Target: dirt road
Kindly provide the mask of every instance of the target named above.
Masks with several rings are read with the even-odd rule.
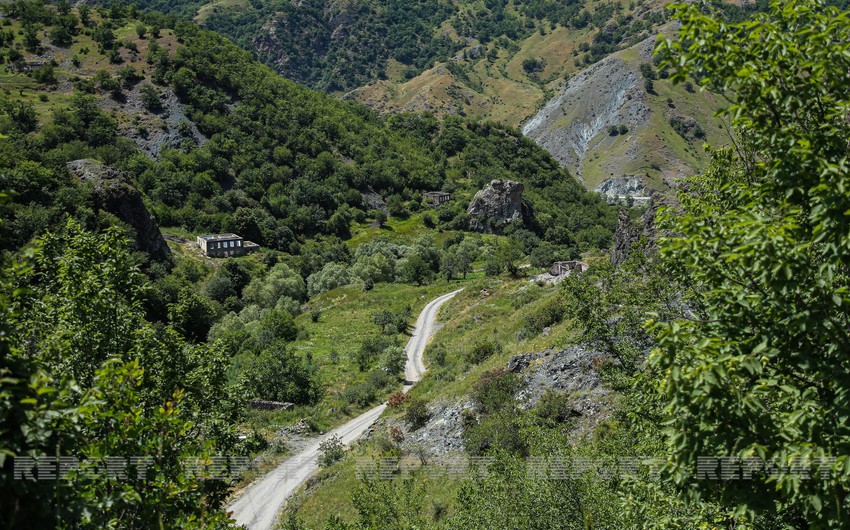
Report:
[[[318,470],[317,458],[319,451],[319,444],[326,439],[337,435],[346,446],[359,438],[378,418],[386,408],[386,404],[381,404],[308,444],[302,451],[288,459],[275,469],[249,486],[229,507],[238,523],[246,526],[250,530],[270,530],[276,521],[278,514],[286,501],[308,478]],[[408,391],[414,383],[420,380],[425,370],[423,362],[423,354],[429,339],[436,329],[436,318],[441,306],[461,291],[461,289],[436,298],[426,305],[417,320],[411,337],[405,349],[407,357],[404,392]]]

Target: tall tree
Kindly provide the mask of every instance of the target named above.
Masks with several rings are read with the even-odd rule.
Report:
[[[850,136],[850,24],[848,15],[815,0],[773,1],[770,11],[750,21],[730,25],[695,5],[675,7],[675,17],[683,23],[678,40],[661,42],[659,48],[670,55],[673,80],[682,82],[689,76],[729,100],[725,111],[739,133],[732,147],[714,152],[713,165],[702,175],[689,180],[681,196],[681,212],[668,212],[660,250],[671,274],[685,286],[690,315],[653,326],[660,344],[651,361],[666,374],[663,385],[669,421],[667,441],[674,454],[672,463],[684,482],[688,471],[698,471],[699,457],[726,456],[756,467],[761,460],[771,461],[765,473],[754,472],[757,480],[698,480],[698,492],[721,497],[747,515],[798,511],[811,528],[838,528],[847,525],[850,487],[850,401],[850,170],[848,143]],[[794,471],[802,467],[815,474],[813,481]],[[713,468],[700,475],[706,479],[719,470]]]

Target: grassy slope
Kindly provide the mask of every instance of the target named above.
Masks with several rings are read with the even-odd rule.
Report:
[[[121,67],[132,66],[147,80],[154,69],[145,60],[149,44],[153,39],[149,34],[143,40],[138,37],[135,31],[135,22],[131,22],[120,28],[114,30],[117,42],[131,41],[138,47],[137,53],[132,53],[124,47],[120,47],[120,54],[123,60],[122,64],[112,64],[104,54],[100,54],[96,43],[82,31],[74,37],[74,43],[68,48],[61,48],[50,45],[44,29],[42,37],[43,51],[39,56],[23,49],[20,21],[9,20],[12,25],[3,27],[13,32],[16,38],[15,42],[27,63],[47,63],[46,56],[58,65],[54,69],[57,81],[55,85],[39,84],[24,72],[17,72],[8,64],[0,65],[0,86],[3,90],[3,96],[10,101],[20,101],[32,103],[42,123],[50,120],[54,110],[66,107],[73,92],[72,81],[77,78],[84,79],[92,78],[100,70],[105,70],[114,75]],[[163,29],[156,40],[160,46],[170,51],[175,50],[178,45],[173,31]],[[119,109],[114,111],[120,122],[126,122],[131,119]],[[80,66],[76,67],[71,63],[74,56],[80,60]],[[93,13],[92,20],[97,20],[97,16]]]
[[[465,290],[443,307],[439,319],[445,326],[437,333],[425,355],[426,366],[430,367],[423,380],[412,389],[411,395],[432,402],[454,402],[468,395],[472,385],[485,371],[504,366],[512,356],[529,351],[534,352],[569,344],[574,336],[574,329],[570,320],[554,326],[547,336],[535,335],[525,338],[518,337],[526,317],[557,296],[558,288],[551,286],[540,287],[529,282],[527,278],[481,278],[468,283]],[[381,449],[379,441],[355,446],[343,461],[321,471],[313,481],[290,501],[288,509],[295,512],[310,528],[322,528],[330,515],[335,515],[350,522],[356,515],[356,509],[352,501],[352,492],[356,490],[360,482],[356,475],[356,459],[362,457],[381,457]],[[437,513],[443,516],[450,512],[460,481],[452,480],[435,480],[415,474],[415,486],[427,490],[428,498],[425,504],[426,516],[434,520]],[[503,352],[478,365],[466,366],[463,358],[466,350],[486,338],[491,338],[503,345]],[[445,367],[438,367],[428,356],[436,344],[445,345],[447,352]],[[402,461],[415,458],[401,453]],[[484,288],[490,293],[486,296],[481,292]],[[399,413],[387,412],[396,417]]]
[[[573,55],[573,51],[582,43],[589,43],[599,30],[588,28],[575,29],[556,26],[553,30],[546,22],[543,35],[538,30],[518,43],[519,51],[499,49],[499,58],[491,63],[485,58],[460,62],[471,68],[470,77],[472,84],[448,72],[444,66],[438,65],[410,80],[390,76],[390,81],[380,81],[356,91],[356,99],[385,111],[420,111],[429,108],[439,113],[444,109],[459,108],[466,114],[515,126],[519,126],[542,106],[563,81],[583,68],[575,65],[575,58],[581,59],[584,54]],[[528,75],[522,68],[523,61],[532,58],[545,60],[544,70],[533,76]],[[655,9],[669,2],[659,0],[648,0],[642,3]],[[607,2],[602,0],[592,0],[587,3],[590,12]],[[495,48],[495,43],[489,43],[483,51]],[[624,14],[634,13],[626,7]],[[477,46],[474,41],[467,49]],[[474,86],[482,86],[482,90],[476,90]]]
[[[667,187],[664,178],[702,167],[708,159],[703,145],[725,145],[729,141],[720,119],[713,115],[719,104],[717,96],[707,92],[700,92],[698,86],[693,93],[689,93],[681,86],[674,86],[669,80],[654,80],[654,94],[647,94],[644,101],[651,110],[649,122],[639,129],[622,136],[611,137],[604,131],[594,138],[582,165],[582,175],[585,186],[593,190],[607,178],[628,175],[647,175],[646,183],[652,188],[662,191]],[[692,117],[705,129],[706,139],[685,139],[674,131],[668,121],[673,114]],[[637,69],[641,61],[636,47],[618,53],[619,57]],[[626,154],[633,138],[638,146],[639,157],[634,159]],[[668,104],[667,99],[672,100],[672,106]]]

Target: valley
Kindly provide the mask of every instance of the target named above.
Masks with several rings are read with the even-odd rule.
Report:
[[[850,135],[850,14],[845,0],[663,2],[591,0],[142,0],[138,2],[0,1],[0,525],[6,528],[101,529],[445,530],[634,528],[799,530],[845,528],[848,517],[847,336],[850,301],[848,142]]]

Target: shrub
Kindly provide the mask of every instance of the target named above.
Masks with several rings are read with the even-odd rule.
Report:
[[[484,373],[474,386],[471,395],[472,399],[483,413],[491,413],[514,404],[514,395],[523,388],[524,384],[520,377],[502,368],[498,368]]]
[[[345,448],[342,441],[335,435],[319,443],[319,452],[318,463],[320,467],[328,467],[343,459],[345,455]]]
[[[523,70],[528,74],[532,74],[540,72],[544,69],[545,64],[545,60],[541,58],[528,58],[530,59],[525,59],[522,63]]]
[[[489,340],[477,343],[466,352],[466,360],[471,364],[479,364],[493,355],[501,352],[501,345]]]
[[[320,307],[316,306],[314,306],[310,311],[310,316],[311,320],[313,323],[317,323],[320,319],[321,315],[322,312]]]
[[[505,452],[525,457],[529,455],[529,447],[527,439],[524,435],[520,417],[510,412],[503,411],[495,415],[482,418],[478,423],[469,422],[465,427],[462,436],[465,448],[470,455],[478,456],[491,452]]]
[[[390,339],[379,336],[371,336],[364,339],[355,355],[355,359],[361,371],[365,371],[371,364],[391,343]]]
[[[538,334],[546,328],[562,322],[565,313],[563,301],[558,298],[554,298],[535,311],[531,314],[526,316],[524,328],[527,332],[534,334]]]
[[[396,375],[403,374],[407,358],[403,348],[399,346],[389,346],[384,350],[381,363],[381,368],[387,373],[391,375]]]
[[[423,399],[416,398],[409,401],[404,418],[412,430],[415,430],[420,428],[425,425],[430,417],[427,404]]]
[[[308,294],[311,297],[351,283],[352,278],[348,266],[341,263],[332,262],[325,265],[321,270],[310,275],[307,279]]]
[[[162,110],[162,102],[160,92],[153,85],[146,83],[139,90],[139,97],[141,98],[142,104],[145,108],[151,112],[158,112]]]
[[[387,401],[388,407],[392,409],[397,409],[406,402],[406,401],[410,399],[410,395],[399,391],[390,395]]]
[[[439,344],[431,347],[429,354],[429,356],[436,364],[440,366],[444,366],[446,362],[446,358],[447,352],[446,348],[443,344]]]
[[[251,396],[261,399],[299,404],[313,404],[321,397],[321,384],[315,369],[297,358],[293,353],[278,345],[265,351],[257,357],[244,376],[245,385]]]
[[[408,324],[411,314],[411,310],[410,306],[406,306],[402,311],[397,312],[393,312],[389,310],[382,310],[372,315],[372,322],[381,328],[383,333],[389,335],[401,333],[407,330]]]
[[[341,397],[347,404],[354,405],[361,407],[365,407],[374,401],[375,397],[375,389],[365,383],[357,383],[348,386],[343,392]]]
[[[562,423],[568,420],[576,414],[572,406],[569,396],[561,392],[556,392],[548,388],[535,407],[536,414],[541,418],[551,420],[558,423]]]

